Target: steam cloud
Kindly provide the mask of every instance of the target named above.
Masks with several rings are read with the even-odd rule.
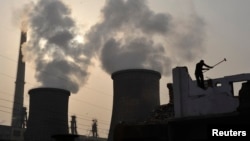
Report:
[[[86,36],[88,42],[86,46],[98,51],[103,68],[106,72],[111,73],[118,70],[132,68],[143,68],[152,69],[160,72],[164,75],[169,75],[173,64],[179,61],[185,62],[186,61],[192,61],[201,55],[204,50],[203,46],[204,30],[204,21],[195,14],[191,15],[189,19],[185,21],[179,21],[173,18],[170,14],[156,13],[148,8],[147,0],[108,0],[105,6],[102,10],[103,20],[92,27],[90,31]]]
[[[29,3],[20,8],[15,9],[13,12],[12,21],[14,26],[16,26],[20,28],[22,32],[27,32],[28,28],[29,20],[29,15],[32,10],[32,9],[34,5],[34,3],[32,2]]]
[[[35,61],[36,67],[36,78],[44,86],[65,88],[74,93],[78,92],[79,87],[85,83],[89,75],[88,68],[91,63],[91,58],[96,57],[100,59],[103,69],[109,74],[119,70],[133,68],[141,68],[152,69],[160,72],[164,75],[169,75],[171,71],[172,65],[179,61],[192,61],[201,55],[204,50],[202,45],[205,33],[203,20],[194,13],[188,20],[183,21],[179,21],[169,14],[163,13],[156,13],[149,8],[146,0],[107,0],[105,5],[101,11],[103,19],[91,27],[89,31],[85,34],[85,43],[81,44],[76,39],[78,35],[75,21],[70,17],[71,11],[66,5],[59,0],[40,0],[34,7],[30,15],[30,26],[32,33],[28,42],[23,49],[24,56],[27,61],[31,60]]]
[[[40,0],[33,8],[30,14],[30,24],[31,32],[28,33],[31,34],[30,38],[28,42],[23,49],[24,59],[28,61],[34,61],[36,66],[36,78],[44,87],[48,86],[49,87],[63,88],[69,90],[74,93],[78,91],[80,86],[86,82],[89,74],[87,70],[90,63],[90,59],[86,57],[84,52],[82,52],[83,44],[79,43],[76,39],[78,35],[75,21],[70,17],[71,12],[69,8],[63,3],[59,0]]]

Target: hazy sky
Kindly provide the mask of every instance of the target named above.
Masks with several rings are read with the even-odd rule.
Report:
[[[148,0],[147,4],[152,11],[156,13],[165,13],[173,19],[174,23],[169,30],[171,35],[165,33],[159,38],[154,37],[154,40],[161,40],[163,46],[167,51],[165,55],[171,58],[171,66],[162,66],[167,68],[179,66],[187,66],[191,77],[194,79],[194,69],[195,65],[200,59],[204,59],[207,64],[214,65],[225,57],[228,61],[207,72],[205,76],[211,78],[216,78],[225,76],[250,72],[250,66],[248,62],[250,50],[250,26],[250,17],[249,0],[212,0],[208,1],[204,0]],[[89,78],[76,94],[70,95],[69,112],[69,116],[76,114],[78,125],[78,132],[84,135],[88,135],[91,128],[91,120],[94,118],[98,119],[99,134],[103,137],[107,137],[112,110],[112,80],[107,70],[102,69],[103,65],[95,56],[92,60],[92,64],[89,68],[90,73]],[[20,29],[18,25],[18,9],[20,9],[27,3],[31,2],[28,0],[0,0],[0,14],[1,18],[0,29],[0,63],[1,67],[0,74],[0,124],[9,125],[11,120],[14,88],[20,35]],[[84,36],[96,23],[105,23],[101,11],[105,4],[106,0],[61,0],[71,8],[71,14],[82,36],[84,44],[86,36]],[[34,77],[35,75],[35,66],[27,62],[26,72],[25,99],[24,104],[28,107],[29,96],[28,95],[28,90],[38,86],[37,81]],[[161,80],[160,90],[161,104],[168,103],[168,91],[166,87],[166,83],[172,82],[171,72],[168,76],[163,76]],[[195,21],[194,23],[190,17],[198,17],[199,24]],[[184,36],[183,33],[188,33],[188,36]],[[148,34],[142,37],[148,38]],[[103,24],[102,28],[107,27]],[[177,49],[179,47],[183,50]]]

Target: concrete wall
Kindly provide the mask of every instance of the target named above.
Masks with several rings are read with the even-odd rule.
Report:
[[[228,76],[220,78],[212,79],[206,82],[210,83],[205,90],[198,87],[195,80],[192,80],[190,76],[186,67],[177,67],[173,69],[173,77],[174,99],[174,103],[175,117],[179,117],[194,116],[211,114],[224,113],[236,111],[239,105],[239,101],[238,97],[233,95],[233,83],[238,82],[245,81],[250,79],[250,74],[243,74]]]

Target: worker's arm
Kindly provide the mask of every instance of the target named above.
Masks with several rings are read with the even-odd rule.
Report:
[[[213,68],[213,67],[208,65],[204,63],[203,65],[207,67],[208,68]]]

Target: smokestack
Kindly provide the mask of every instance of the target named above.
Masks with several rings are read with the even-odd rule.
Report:
[[[15,90],[14,95],[14,99],[12,115],[12,121],[11,126],[14,128],[21,128],[22,124],[21,118],[22,114],[23,104],[24,88],[25,80],[24,82],[25,76],[25,64],[22,60],[23,56],[21,51],[22,45],[22,44],[26,42],[27,38],[27,33],[25,32],[21,32],[21,36],[19,49],[19,53],[17,69]]]
[[[167,83],[167,87],[169,91],[169,104],[174,104],[174,103],[173,100],[174,102],[173,96],[174,98],[173,88],[173,84],[171,83]]]
[[[113,141],[113,134],[115,126],[120,122],[142,122],[146,120],[150,115],[150,114],[154,108],[160,105],[159,92],[159,79],[161,78],[161,74],[155,71],[142,69],[131,69],[127,70],[118,71],[112,74],[114,95],[113,98],[113,108],[112,117],[108,141]]]
[[[68,99],[70,95],[70,92],[66,90],[55,88],[36,88],[29,91],[30,99],[29,117],[27,125],[27,129],[24,136],[25,141],[52,141],[52,137],[53,135],[64,134],[68,134]]]

